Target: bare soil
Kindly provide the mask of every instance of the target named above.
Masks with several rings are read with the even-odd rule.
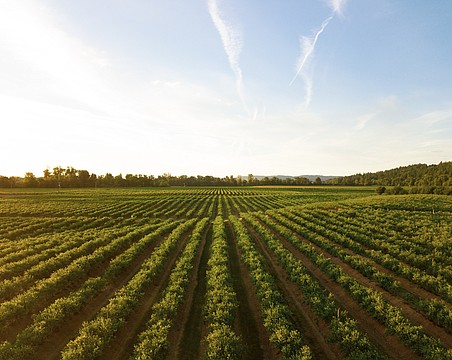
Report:
[[[202,353],[202,345],[201,341],[206,333],[205,325],[203,319],[203,305],[205,301],[206,287],[206,272],[210,246],[212,239],[212,226],[211,223],[204,237],[196,258],[195,264],[189,286],[186,295],[186,299],[182,305],[174,325],[169,335],[170,350],[167,359],[194,359],[199,358],[199,354]]]

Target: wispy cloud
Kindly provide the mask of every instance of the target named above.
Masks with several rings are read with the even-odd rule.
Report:
[[[304,100],[305,107],[308,107],[311,101],[313,85],[312,77],[305,71],[305,67],[313,55],[318,40],[320,36],[329,24],[332,19],[337,15],[342,15],[342,12],[347,0],[328,0],[327,5],[332,11],[331,15],[326,18],[322,23],[319,29],[315,31],[313,36],[309,37],[303,36],[300,37],[300,46],[301,52],[297,62],[297,71],[293,78],[289,84],[290,87],[298,77],[302,75],[305,85],[305,102]]]
[[[391,114],[396,114],[398,109],[398,104],[399,100],[397,96],[393,95],[388,96],[377,99],[376,104],[371,111],[358,117],[355,123],[353,130],[360,131],[366,128],[368,124],[382,117],[386,117],[390,118]]]
[[[239,63],[239,59],[243,44],[243,38],[241,32],[237,27],[226,20],[220,10],[216,0],[209,0],[208,5],[209,13],[216,28],[220,35],[224,49],[228,58],[229,64],[235,76],[237,91],[243,105],[249,114],[249,111],[245,101],[242,70]]]
[[[418,122],[431,125],[446,121],[446,120],[450,123],[452,123],[452,110],[448,109],[446,110],[439,110],[430,112],[422,115],[415,119],[413,119],[414,122]]]
[[[344,8],[348,0],[327,0],[327,5],[332,9],[333,13],[333,14],[342,15],[343,8]]]

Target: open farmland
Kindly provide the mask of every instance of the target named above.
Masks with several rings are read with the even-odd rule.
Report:
[[[373,188],[341,188],[333,187],[277,188],[213,188],[46,190],[0,190],[0,359],[205,359],[387,359],[452,359],[452,200],[449,196],[431,195],[376,196]]]

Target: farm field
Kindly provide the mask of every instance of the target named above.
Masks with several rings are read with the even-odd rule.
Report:
[[[372,359],[452,359],[452,200],[450,196],[432,195],[375,195],[375,188],[307,187],[251,187],[247,188],[198,188],[49,190],[0,190],[0,359]]]

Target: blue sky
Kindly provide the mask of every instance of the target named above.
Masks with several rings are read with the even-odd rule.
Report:
[[[417,163],[431,164],[452,160],[452,3],[448,0],[349,0],[247,1],[229,0],[130,0],[0,0],[0,115],[2,130],[0,174],[10,176],[32,171],[39,177],[46,167],[69,166],[97,173],[200,175],[298,175],[307,174],[342,175],[381,170]]]

